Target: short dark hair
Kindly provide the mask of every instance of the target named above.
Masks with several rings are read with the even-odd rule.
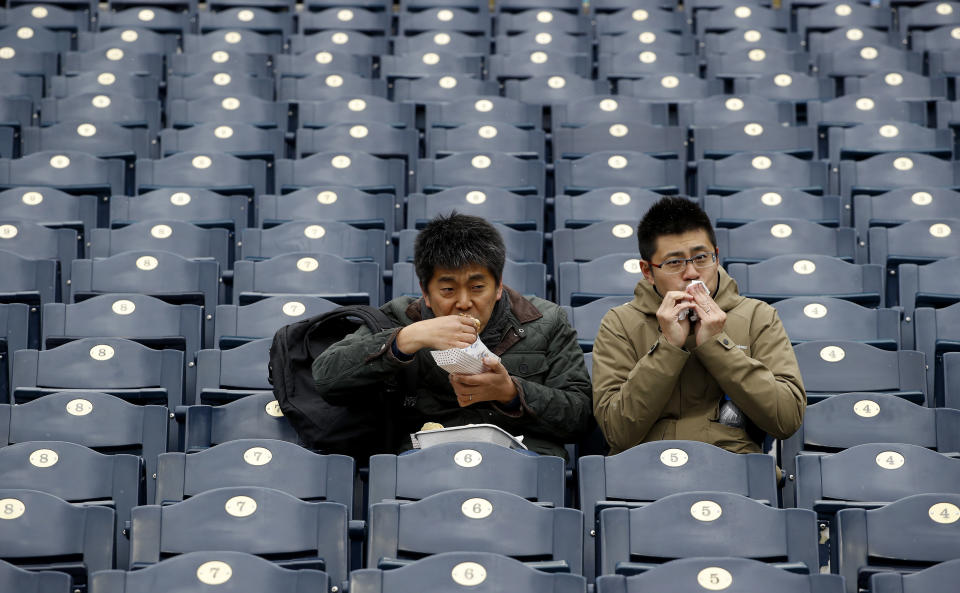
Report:
[[[640,222],[637,229],[638,244],[641,257],[649,262],[656,250],[657,240],[660,236],[681,234],[689,231],[702,230],[706,231],[713,247],[717,245],[716,236],[709,218],[696,202],[679,196],[666,196],[658,201],[649,209]]]
[[[414,247],[414,266],[422,287],[426,288],[430,281],[436,268],[457,269],[473,265],[481,265],[488,269],[499,285],[501,281],[506,257],[506,249],[501,235],[493,225],[483,218],[461,214],[454,211],[448,216],[440,215],[430,221],[417,235]]]

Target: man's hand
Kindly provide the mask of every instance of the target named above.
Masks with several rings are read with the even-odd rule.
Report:
[[[485,401],[494,401],[505,404],[510,402],[518,395],[516,387],[507,371],[502,365],[500,361],[486,356],[483,362],[487,370],[482,373],[472,375],[450,374],[450,380],[461,408]]]
[[[689,310],[695,309],[694,296],[684,291],[669,291],[665,295],[657,312],[657,318],[663,337],[673,345],[682,348],[690,331]],[[688,311],[683,320],[678,319],[682,311]]]
[[[726,314],[711,297],[703,285],[698,284],[688,288],[688,293],[692,296],[695,310],[699,319],[694,327],[696,342],[698,346],[720,333],[725,329]]]
[[[396,340],[397,347],[401,352],[411,355],[424,348],[443,350],[454,348],[464,348],[476,341],[479,322],[475,318],[459,315],[448,315],[414,323],[404,327],[398,334]]]

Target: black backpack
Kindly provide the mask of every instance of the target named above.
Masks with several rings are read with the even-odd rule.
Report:
[[[351,455],[360,465],[366,465],[369,455],[380,453],[395,453],[402,436],[403,422],[398,423],[404,398],[399,392],[401,384],[387,384],[368,393],[358,393],[352,400],[341,405],[325,401],[317,391],[312,374],[312,363],[320,353],[364,325],[374,333],[399,326],[379,309],[366,305],[343,306],[320,315],[282,327],[276,333],[270,348],[269,379],[280,408],[300,437],[304,446],[324,452]],[[399,382],[409,386],[409,381],[405,379]]]

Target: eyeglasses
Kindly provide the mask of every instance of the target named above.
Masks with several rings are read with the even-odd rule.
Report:
[[[660,264],[656,264],[650,263],[651,266],[661,269],[666,274],[677,274],[682,272],[686,267],[688,263],[693,263],[694,266],[699,269],[707,268],[717,261],[717,251],[707,253],[700,253],[690,258],[675,258],[667,260]]]

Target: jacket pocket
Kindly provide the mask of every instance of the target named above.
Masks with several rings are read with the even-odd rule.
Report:
[[[502,362],[510,375],[525,379],[536,381],[543,378],[547,373],[548,369],[546,356],[542,353],[526,352],[521,353],[514,353],[504,357]]]

